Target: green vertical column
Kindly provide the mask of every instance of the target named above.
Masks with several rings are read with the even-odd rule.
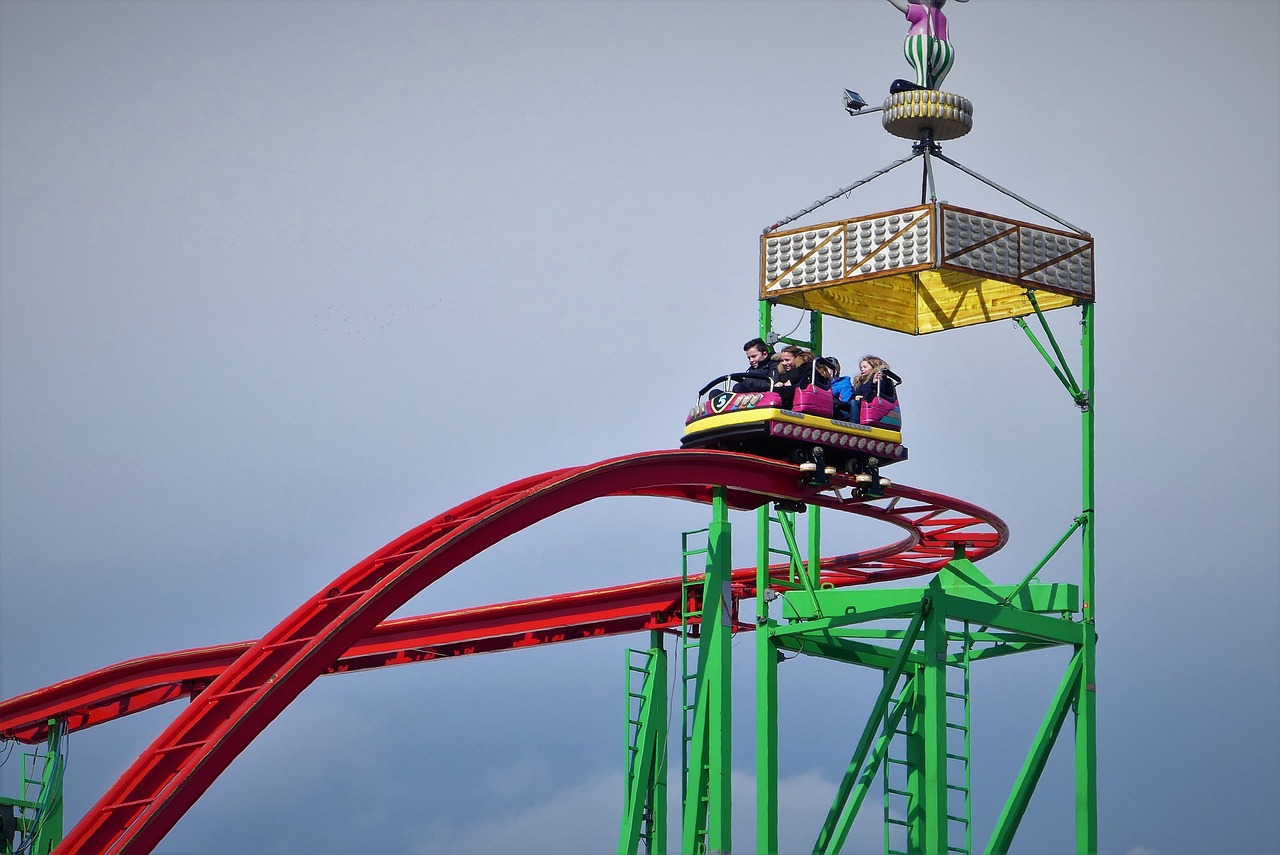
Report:
[[[808,558],[809,576],[815,588],[820,585],[821,537],[821,508],[810,505],[808,513]],[[811,347],[815,355],[821,355],[822,343],[822,314],[817,311],[810,311],[810,339]]]
[[[905,819],[907,824],[907,852],[911,855],[920,855],[925,852],[926,832],[925,821],[924,794],[925,755],[924,750],[925,730],[925,713],[923,688],[914,694],[906,719],[906,780],[907,802]],[[915,685],[922,688],[924,681],[924,665],[915,665],[914,670]]]
[[[921,832],[917,839],[925,853],[945,853],[948,848],[947,789],[947,726],[946,691],[947,681],[946,598],[935,577],[928,595],[929,608],[924,622],[924,661],[919,705],[918,730],[922,738],[922,767],[919,782]]]
[[[724,488],[716,487],[713,496],[713,519],[708,531],[708,555],[704,582],[694,723],[682,837],[682,851],[686,853],[727,853],[731,851],[731,617],[730,581],[732,566],[730,526]]]
[[[647,747],[654,755],[648,826],[651,844],[649,849],[650,855],[665,855],[667,848],[667,829],[668,753],[666,749],[669,744],[668,715],[670,700],[668,696],[668,665],[664,639],[661,631],[653,630],[651,634],[650,649],[654,656],[652,675],[652,690],[651,699],[653,734]]]
[[[1085,303],[1082,316],[1082,386],[1087,398],[1087,406],[1082,415],[1082,499],[1086,521],[1082,533],[1082,617],[1085,627],[1082,649],[1082,665],[1076,697],[1075,746],[1077,851],[1091,855],[1098,852],[1097,785],[1095,577],[1095,501],[1094,480],[1095,470],[1094,421],[1096,410],[1094,363],[1093,303]]]
[[[756,649],[756,776],[757,852],[772,855],[778,853],[778,719],[777,650],[773,640],[772,629],[777,623],[770,618],[768,597],[770,581],[768,571],[770,559],[770,509],[767,504],[757,509],[757,565],[756,600],[757,616]],[[759,336],[766,340],[772,329],[771,314],[772,304],[767,301],[759,301]]]
[[[778,770],[777,651],[772,632],[776,622],[770,618],[767,596],[769,592],[770,530],[769,505],[757,509],[757,561],[756,702],[757,847],[757,852],[766,855],[775,855],[778,851],[778,809],[777,786]]]
[[[41,780],[41,796],[40,825],[29,848],[25,850],[28,855],[47,855],[55,850],[62,841],[64,812],[63,785],[66,757],[63,751],[64,723],[51,718],[48,722],[49,729],[46,744],[46,761]]]
[[[710,531],[706,597],[716,596],[719,602],[714,611],[714,628],[708,649],[708,667],[710,728],[709,751],[708,833],[707,848],[710,855],[731,852],[731,712],[732,652],[730,579],[732,571],[731,528],[728,518],[728,508],[723,488],[717,488],[714,501],[713,520]]]

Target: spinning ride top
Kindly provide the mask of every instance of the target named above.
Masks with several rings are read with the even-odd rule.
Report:
[[[852,116],[880,112],[888,133],[913,141],[911,154],[763,229],[760,251],[760,338],[822,351],[822,320],[829,316],[914,335],[1013,319],[1044,358],[1081,414],[1081,510],[1062,537],[1016,586],[999,586],[974,566],[965,543],[957,540],[955,558],[925,588],[882,591],[866,587],[827,595],[821,573],[819,508],[809,508],[808,588],[780,591],[781,613],[762,597],[757,624],[757,849],[778,852],[778,660],[801,653],[882,670],[882,686],[812,851],[832,855],[840,851],[876,777],[882,777],[885,852],[975,852],[970,766],[969,665],[992,657],[1053,647],[1070,649],[1071,658],[982,852],[1008,853],[1061,732],[1072,734],[1075,778],[1075,852],[1098,853],[1094,440],[1094,251],[1092,235],[944,155],[939,142],[963,137],[972,129],[972,104],[964,97],[938,89],[954,61],[941,0],[889,0],[911,23],[904,51],[916,72],[915,81],[895,80],[883,105],[872,108],[856,91],[844,89],[844,107]],[[814,225],[784,228],[826,204],[917,158],[924,163],[919,200],[893,209]],[[1051,220],[1054,226],[941,202],[935,188],[934,160],[951,165]],[[1044,315],[1052,309],[1080,309],[1080,358],[1077,376]],[[1039,575],[1062,546],[1077,532],[1080,538],[1080,583],[1043,582]],[[773,334],[772,311],[779,304],[809,312],[808,340]],[[771,517],[758,518],[758,555],[774,555]],[[1046,594],[1066,591],[1070,602],[1049,604]],[[806,559],[793,549],[792,561],[804,578]],[[900,597],[902,609],[889,613],[884,597]],[[887,618],[900,622],[881,630],[872,624]],[[875,645],[871,638],[893,638],[896,644]],[[1038,320],[1043,340],[1025,321]],[[979,612],[966,612],[971,602],[984,602]],[[839,647],[841,633],[855,642]]]
[[[910,27],[903,50],[915,73],[915,81],[896,79],[882,107],[870,108],[858,92],[844,89],[844,107],[851,116],[882,112],[883,127],[891,134],[914,141],[911,154],[765,228],[762,238],[759,299],[910,334],[922,334],[1088,303],[1094,300],[1093,239],[1088,233],[943,155],[939,141],[961,138],[972,129],[972,103],[963,96],[938,90],[955,60],[942,0],[887,0],[906,15]],[[917,157],[924,160],[919,205],[789,230],[780,228]],[[933,160],[949,164],[1058,223],[1061,229],[939,202],[935,189]]]

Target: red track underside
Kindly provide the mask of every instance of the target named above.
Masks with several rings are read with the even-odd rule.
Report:
[[[319,675],[679,625],[681,610],[679,577],[390,621],[385,619],[419,592],[463,562],[510,535],[558,512],[598,497],[641,494],[709,502],[714,484],[726,487],[730,505],[745,510],[774,499],[796,500],[887,521],[907,531],[905,538],[881,548],[822,559],[823,581],[842,586],[936,572],[963,543],[969,558],[980,558],[1002,547],[1008,534],[1000,519],[968,503],[906,487],[890,488],[884,500],[847,499],[799,483],[794,465],[727,452],[683,450],[639,454],[527,478],[482,495],[411,530],[353,567],[304,603],[261,640],[134,659],[0,703],[0,736],[32,742],[43,738],[48,718],[63,719],[71,729],[87,727],[185,696],[194,699],[71,831],[60,852],[149,852],[249,742]],[[755,569],[734,571],[734,599],[755,595]]]

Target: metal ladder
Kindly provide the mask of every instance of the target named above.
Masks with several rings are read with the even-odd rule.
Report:
[[[22,765],[22,797],[18,799],[0,799],[0,808],[3,812],[4,835],[0,839],[0,854],[9,855],[16,852],[25,855],[48,855],[62,840],[63,802],[62,788],[66,762],[65,744],[66,738],[62,722],[50,720],[48,737],[44,752],[24,753]],[[15,847],[15,838],[20,835],[22,843]]]
[[[790,565],[788,579],[781,585],[796,589],[802,587],[802,575],[805,571],[804,563],[801,556],[795,532],[795,512],[770,509],[767,516],[768,524],[767,554],[770,564],[775,557],[785,559]],[[774,547],[773,533],[775,528],[781,535],[786,548]]]
[[[882,767],[883,786],[884,790],[883,817],[884,850],[887,855],[917,855],[910,850],[909,833],[911,829],[910,814],[915,795],[910,789],[912,768],[906,756],[907,750],[906,744],[914,724],[914,712],[909,708],[893,731],[887,734],[889,742]],[[905,702],[904,697],[907,682],[905,672],[890,699],[890,709],[895,709]],[[898,819],[899,815],[907,819]]]
[[[772,586],[786,590],[806,591],[815,616],[821,617],[823,613],[817,594],[818,581],[811,573],[801,553],[796,531],[795,512],[772,509],[766,511],[767,525],[764,544],[765,560],[771,563],[775,557],[785,559],[790,566],[786,580],[775,580]],[[775,528],[781,537],[783,547],[774,546]],[[809,512],[816,515],[819,509],[811,508]]]
[[[692,747],[701,651],[701,620],[703,616],[702,590],[703,578],[690,581],[690,559],[702,558],[696,565],[699,573],[704,573],[710,553],[709,528],[682,532],[682,563],[680,653],[681,677],[681,708],[682,804],[686,804],[690,796],[688,789]],[[700,803],[695,813],[701,824],[695,832],[700,847],[705,847],[707,807],[708,794],[700,791],[696,796]],[[691,543],[699,540],[702,546],[692,546]],[[696,762],[704,762],[701,757]]]
[[[966,622],[962,632],[947,632],[948,650],[945,667],[956,672],[957,679],[948,678],[945,695],[946,711],[946,736],[945,761],[947,765],[947,852],[968,855],[972,849],[970,662],[971,638],[969,626]],[[884,850],[887,855],[920,855],[920,849],[911,844],[911,833],[914,827],[912,811],[918,810],[919,794],[913,788],[913,776],[925,774],[911,761],[909,743],[915,726],[914,711],[909,710],[892,733],[883,768],[884,798]],[[895,706],[901,702],[903,691],[900,687],[891,702]],[[952,655],[951,647],[954,642],[959,651]],[[950,689],[957,683],[961,686],[958,691]]]
[[[628,649],[627,654],[627,728],[625,810],[623,821],[623,839],[619,847],[619,853],[637,853],[642,843],[645,851],[653,855],[665,852],[666,746],[665,650],[656,645],[648,650]]]
[[[947,790],[948,851],[968,855],[972,848],[971,748],[970,739],[971,714],[970,705],[970,659],[972,640],[969,623],[965,622],[962,632],[948,632],[948,654],[946,666],[958,672],[961,691],[947,691],[947,737],[946,760],[948,767]],[[951,840],[958,825],[963,835],[963,842],[952,845]],[[953,657],[950,652],[951,642],[958,644],[958,653]],[[947,681],[948,688],[955,683],[950,677]]]

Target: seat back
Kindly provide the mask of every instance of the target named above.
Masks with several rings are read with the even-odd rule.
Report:
[[[896,400],[892,401],[882,398],[876,398],[869,401],[861,401],[859,424],[871,425],[901,432],[902,419],[900,403]]]
[[[811,414],[819,417],[832,418],[834,410],[834,396],[830,389],[819,388],[815,384],[804,388],[796,389],[794,395],[792,409],[795,412]]]

